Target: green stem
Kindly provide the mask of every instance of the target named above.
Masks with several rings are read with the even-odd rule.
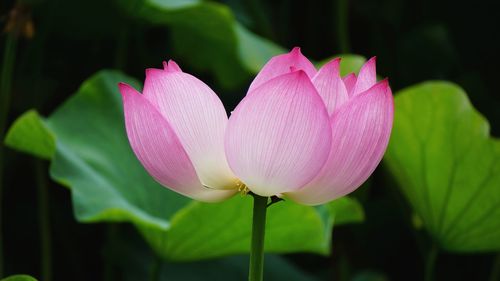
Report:
[[[38,209],[40,233],[41,249],[41,280],[48,281],[52,280],[52,274],[51,233],[50,229],[49,206],[49,201],[47,181],[46,174],[46,168],[42,160],[36,160],[36,168],[38,191]]]
[[[428,255],[426,260],[425,271],[425,281],[433,281],[434,279],[434,271],[436,262],[439,252],[439,251],[438,247],[434,244],[431,248]]]
[[[3,200],[2,202],[3,188],[4,156],[4,148],[1,143],[3,143],[4,135],[8,114],[8,110],[10,102],[12,75],[16,52],[17,38],[14,33],[8,33],[5,42],[5,47],[3,57],[3,61],[0,76],[0,278],[4,276],[4,272],[3,267],[4,263],[3,256],[3,237],[2,220]]]
[[[263,281],[264,249],[266,216],[268,200],[268,197],[262,197],[257,195],[253,195],[254,199],[253,214],[252,236],[251,245],[250,259],[249,272],[249,281]]]
[[[500,280],[500,252],[499,252],[493,262],[492,269],[490,275],[489,281],[495,281]]]
[[[337,0],[337,31],[340,49],[341,53],[345,54],[350,52],[350,48],[348,30],[348,0]]]

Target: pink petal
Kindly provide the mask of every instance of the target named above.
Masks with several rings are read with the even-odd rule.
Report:
[[[225,140],[227,158],[230,165],[235,174],[245,183],[252,192],[264,196],[274,195],[287,191],[296,190],[312,179],[321,168],[328,155],[330,149],[331,133],[328,114],[323,102],[304,71],[298,71],[285,74],[269,81],[244,98],[237,107],[230,118]]]
[[[352,97],[353,95],[353,90],[357,80],[357,78],[356,74],[352,73],[351,73],[347,75],[343,78],[343,80],[344,84],[348,93],[349,97]]]
[[[268,61],[257,75],[249,87],[248,94],[259,86],[270,80],[283,74],[289,73],[291,69],[296,70],[303,70],[311,79],[316,74],[316,70],[313,64],[304,56],[302,54],[299,47],[294,47],[292,51],[286,54],[279,55],[272,58]]]
[[[179,193],[192,198],[203,201],[218,201],[231,196],[235,192],[224,190],[211,190],[203,186],[200,182],[193,166],[189,158],[175,133],[170,125],[156,109],[138,92],[128,85],[120,83],[119,88],[123,98],[126,130],[131,147],[139,160],[152,177],[163,185]]]
[[[192,162],[201,181],[207,187],[218,189],[234,188],[236,180],[227,163],[224,150],[224,135],[228,119],[222,103],[215,93],[205,84],[193,76],[179,71],[166,71],[155,69],[148,69],[144,89],[144,95],[159,111],[169,123],[177,135]],[[178,68],[174,62],[170,62],[167,68],[172,69]]]
[[[314,77],[312,81],[326,105],[328,112],[330,115],[339,107],[345,103],[349,99],[348,94],[345,86],[340,76],[339,70],[340,64],[340,57],[331,61],[324,65]]]
[[[287,193],[286,195],[298,202],[303,204],[314,205],[325,203],[352,192],[362,184],[372,173],[382,158],[387,146],[392,128],[393,114],[393,98],[387,80],[383,80],[364,93],[356,97],[338,110],[331,118],[332,130],[332,149],[323,168],[313,180],[296,192]]]
[[[376,57],[373,57],[365,63],[360,70],[356,83],[353,90],[353,95],[351,96],[355,96],[371,88],[375,84],[377,80],[376,73]]]
[[[173,72],[178,71],[182,72],[181,68],[178,65],[175,61],[171,60],[170,60],[167,62],[163,61],[164,70],[168,72]]]

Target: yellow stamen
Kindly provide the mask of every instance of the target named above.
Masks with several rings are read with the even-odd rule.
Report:
[[[239,193],[240,191],[241,196],[244,196],[248,194],[250,190],[249,189],[244,183],[239,180],[237,180],[236,185],[236,186],[238,190]]]
[[[247,195],[250,191],[248,187],[240,180],[239,179],[235,179],[232,183],[230,183],[227,185],[226,186],[217,188],[213,187],[203,184],[204,187],[209,189],[218,190],[233,190],[235,189],[243,196]]]

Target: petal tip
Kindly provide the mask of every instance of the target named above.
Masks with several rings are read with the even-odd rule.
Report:
[[[171,59],[167,62],[163,61],[164,70],[168,72],[173,72],[182,71],[178,64],[173,60]]]
[[[290,72],[290,66],[293,66],[306,72],[311,79],[317,72],[317,71],[313,64],[301,53],[301,49],[299,47],[295,47],[288,53],[280,54],[273,57],[268,61],[257,75],[251,84],[249,88],[248,93],[250,93],[257,88],[266,82],[276,77]]]
[[[339,71],[341,60],[341,58],[335,58],[329,61],[325,64],[321,67],[331,69],[335,71]]]
[[[378,57],[374,56],[367,60],[361,68],[359,72],[359,75],[362,75],[362,73],[365,73],[365,75],[368,73],[375,75],[376,69],[376,64],[377,58]]]
[[[386,90],[389,86],[388,79],[386,78],[378,82],[367,90],[367,91],[373,89],[382,89]]]
[[[123,98],[124,98],[129,95],[133,94],[137,92],[133,87],[128,84],[123,82],[119,82],[118,85],[118,87],[119,91]]]
[[[379,83],[386,87],[389,87],[389,78],[387,77],[383,79],[379,82]]]
[[[344,77],[346,78],[348,77],[351,78],[356,78],[357,80],[357,76],[356,73],[353,72],[348,74]]]
[[[392,98],[392,92],[391,92],[389,83],[388,78],[384,78],[386,79],[381,80],[365,91],[363,93],[369,94],[372,93],[379,95],[390,95]]]
[[[295,46],[290,52],[290,54],[296,55],[300,55],[301,53],[301,48],[297,46]]]
[[[377,60],[377,56],[374,56],[370,58],[365,64],[367,66],[373,67],[375,70]]]

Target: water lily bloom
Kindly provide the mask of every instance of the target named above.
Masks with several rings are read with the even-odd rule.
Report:
[[[273,57],[263,68],[252,82],[246,95],[228,118],[222,103],[216,94],[204,83],[192,75],[183,72],[174,61],[164,62],[164,69],[147,69],[142,95],[129,85],[121,83],[119,87],[123,97],[126,129],[130,144],[137,157],[150,175],[163,185],[186,196],[202,201],[213,202],[228,198],[244,188],[260,196],[282,196],[303,204],[314,205],[324,203],[352,192],[368,178],[380,161],[388,144],[393,118],[393,97],[387,80],[377,81],[376,77],[375,58],[370,59],[361,69],[358,76],[351,74],[341,78],[339,70],[341,59],[334,59],[317,70],[307,58],[302,55],[299,48],[295,48],[289,53]]]

